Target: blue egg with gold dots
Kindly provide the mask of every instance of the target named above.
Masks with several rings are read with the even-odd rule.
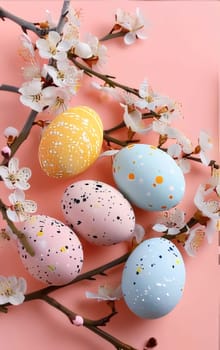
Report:
[[[185,180],[182,171],[173,158],[163,151],[154,146],[145,144],[131,144],[123,148],[114,156],[113,163],[113,176],[116,184],[119,189],[129,201],[132,204],[144,210],[155,211],[169,210],[170,208],[174,207],[182,200],[185,189]]]
[[[128,307],[133,313],[142,318],[153,319],[159,318],[171,312],[176,306],[182,298],[185,282],[185,267],[183,259],[179,250],[172,242],[164,238],[158,237],[154,238],[148,239],[139,244],[130,255],[123,269],[121,285],[124,299]]]

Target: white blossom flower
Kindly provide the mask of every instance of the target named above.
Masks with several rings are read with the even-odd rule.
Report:
[[[194,198],[194,203],[196,206],[202,213],[205,217],[212,218],[218,218],[219,216],[220,209],[220,205],[219,201],[211,200],[209,200],[205,201],[205,196],[209,195],[211,193],[212,189],[207,189],[206,191],[206,186],[204,185],[199,185]]]
[[[100,43],[99,39],[95,36],[89,33],[87,36],[86,41],[89,46],[90,46],[92,53],[93,58],[94,58],[91,63],[93,68],[97,68],[101,66],[107,62],[107,47],[104,45]]]
[[[134,43],[137,38],[141,39],[145,39],[147,38],[145,34],[143,29],[146,23],[146,22],[139,8],[136,8],[136,12],[133,16],[127,12],[123,11],[122,9],[118,8],[116,12],[116,24],[120,26],[123,30],[127,31],[127,32],[124,37],[124,40],[125,44],[130,45]]]
[[[134,106],[132,109],[130,106],[120,103],[124,110],[123,119],[127,127],[132,129],[131,130],[134,132],[141,133],[145,133],[151,130],[151,126],[147,127],[146,128],[142,118],[142,114],[137,108],[136,110]]]
[[[153,97],[153,100],[149,104],[150,109],[154,110],[156,113],[160,115],[160,121],[161,121],[168,124],[169,125],[174,121],[172,120],[176,119],[181,116],[181,111],[180,104],[175,101],[172,100],[168,97],[155,94]]]
[[[70,42],[63,40],[59,33],[55,31],[50,31],[46,39],[39,38],[36,42],[36,45],[39,51],[39,55],[43,58],[49,59],[52,58],[58,60],[62,60],[66,58],[67,56],[67,52],[70,48],[71,46]]]
[[[39,79],[41,79],[42,74],[40,65],[36,63],[29,65],[22,67],[22,72],[23,76],[26,81],[29,81],[36,78]]]
[[[202,244],[205,236],[205,226],[201,225],[199,225],[192,229],[190,230],[188,236],[188,237],[184,244],[184,248],[188,255],[194,257],[197,252],[199,248]]]
[[[154,120],[152,123],[152,130],[155,132],[159,133],[161,135],[166,135],[168,138],[173,139],[177,139],[179,134],[179,130],[173,127],[172,127],[163,121],[159,120]]]
[[[166,232],[171,235],[175,235],[179,233],[182,228],[186,225],[185,220],[185,213],[181,210],[177,208],[175,208],[161,214],[157,221],[157,223],[153,225],[152,229],[158,232]]]
[[[206,186],[204,185],[200,185],[195,195],[194,199],[194,203],[199,210],[200,210],[202,214],[205,218],[209,218],[206,224],[206,228],[205,232],[208,242],[211,243],[213,235],[217,232],[219,224],[220,216],[220,202],[216,200],[205,200],[205,197],[211,193],[212,192],[212,188],[206,190]]]
[[[81,80],[83,75],[83,71],[78,69],[74,66],[68,63],[70,62],[66,60],[62,60],[57,62],[57,68],[54,67],[50,65],[46,65],[44,66],[46,71],[52,78],[55,85],[62,87],[68,87],[71,93],[75,94],[78,89]]]
[[[34,201],[30,200],[25,200],[25,195],[23,191],[17,188],[14,192],[9,195],[9,200],[12,205],[12,206],[7,209],[7,215],[10,220],[14,222],[18,222],[23,221],[28,218],[30,214],[36,212],[37,208],[37,204]]]
[[[152,129],[152,125],[146,127],[143,120],[141,110],[140,112],[139,108],[145,108],[147,102],[143,99],[138,98],[129,93],[127,93],[123,95],[124,102],[119,104],[121,105],[121,106],[124,110],[123,118],[125,123],[128,128],[130,127],[133,132],[141,133],[145,133],[151,130]]]
[[[31,176],[31,169],[27,168],[28,167],[23,167],[19,169],[19,160],[16,158],[11,158],[9,161],[8,166],[4,166],[4,165],[0,166],[0,175],[2,178],[7,188],[11,189],[15,189],[17,188],[22,190],[26,190],[30,188],[30,184],[28,182]]]
[[[137,101],[136,102],[136,106],[138,106],[140,108],[146,108],[150,109],[149,106],[149,104],[153,101],[154,95],[154,93],[151,87],[146,79],[144,79],[144,81],[140,84],[139,91],[139,96],[142,98]]]
[[[45,102],[45,103],[50,109],[56,115],[61,113],[67,109],[72,97],[72,95],[68,87],[60,87],[50,86],[43,89],[43,95]]]
[[[199,155],[201,160],[203,164],[208,165],[210,161],[210,160],[206,153],[211,149],[213,145],[209,135],[204,131],[202,130],[200,131],[199,140]]]
[[[25,61],[32,62],[36,61],[35,60],[35,52],[34,47],[30,38],[26,33],[22,33],[20,37],[22,46],[20,50],[19,49],[19,53]]]
[[[0,276],[0,305],[2,305],[6,303],[9,303],[13,305],[17,305],[22,304],[25,298],[24,294],[25,294],[27,287],[26,281],[25,279],[21,277],[17,278],[18,277],[12,276],[8,277]]]
[[[86,297],[91,299],[95,299],[99,301],[108,301],[119,300],[122,296],[121,286],[119,285],[118,287],[114,288],[105,285],[101,285],[98,289],[98,293],[86,292]]]
[[[121,97],[119,93],[117,88],[112,87],[105,84],[103,85],[99,84],[98,82],[92,81],[91,84],[92,87],[97,90],[104,94],[102,95],[104,96],[108,96],[114,98],[116,100],[121,100]]]
[[[79,28],[80,30],[80,16],[81,12],[74,9],[70,7],[66,16],[67,21],[66,22],[64,25],[62,34],[63,40],[70,43],[70,46],[74,46],[75,44],[79,39],[80,33]]]
[[[19,90],[20,94],[21,92],[20,99],[21,103],[25,105],[38,112],[41,112],[46,105],[43,97],[42,88],[42,84],[41,79],[35,78],[34,79],[28,82],[23,83],[21,88]]]

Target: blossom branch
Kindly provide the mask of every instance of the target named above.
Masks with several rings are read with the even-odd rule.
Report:
[[[65,18],[69,10],[70,2],[70,0],[64,0],[62,8],[60,17],[57,25],[56,30],[59,33],[61,33],[64,25],[65,23]]]
[[[96,268],[81,274],[78,276],[73,280],[64,286],[50,286],[46,287],[34,292],[30,293],[25,296],[25,301],[32,300],[39,298],[41,295],[48,294],[54,291],[64,287],[67,286],[74,284],[83,280],[88,280],[95,279],[94,276],[99,275],[103,275],[106,271],[123,263],[127,260],[130,254],[129,252],[120,257],[113,260],[107,263]]]
[[[11,85],[6,84],[2,84],[1,86],[0,84],[0,91],[4,91],[16,93],[20,94],[19,93],[19,88]]]
[[[0,10],[0,18],[4,21],[6,18],[19,25],[25,33],[28,29],[29,30],[33,32],[38,36],[41,37],[44,33],[45,35],[45,28],[43,31],[42,29],[37,27],[34,23],[27,21],[5,10],[1,7]]]
[[[75,66],[82,70],[90,75],[95,76],[104,81],[110,86],[113,87],[117,87],[122,89],[139,97],[140,97],[139,94],[138,90],[119,83],[110,78],[110,76],[109,75],[105,75],[95,71],[87,66],[79,62],[75,56],[71,53],[68,53],[68,55],[69,59],[73,62]]]
[[[104,318],[97,321],[92,320],[85,318],[83,318],[83,326],[87,328],[93,332],[97,334],[112,344],[116,349],[125,350],[134,350],[136,349],[122,342],[118,339],[114,337],[110,334],[105,331],[101,330],[103,329],[98,328],[97,324],[101,326],[105,325],[107,320],[109,321],[113,314],[108,315],[110,316],[104,317]],[[43,295],[40,299],[46,302],[53,307],[60,311],[68,317],[72,324],[77,314],[72,311],[60,303],[55,299],[47,295]]]
[[[27,138],[28,137],[38,112],[31,110],[31,111],[28,118],[23,127],[23,128],[20,133],[11,146],[11,156],[13,156],[16,152],[20,146]],[[1,164],[2,165],[7,163],[8,161],[8,159],[4,159]]]
[[[104,130],[104,132],[103,136],[105,140],[109,143],[112,142],[121,146],[121,147],[125,147],[129,144],[132,143],[136,143],[140,141],[138,140],[125,140],[123,141],[115,138],[109,135]]]
[[[125,31],[122,31],[114,33],[111,32],[106,35],[100,39],[99,38],[100,43],[101,41],[105,41],[116,38],[121,37],[123,37],[126,33]]]
[[[17,237],[21,243],[25,248],[28,253],[32,256],[34,256],[34,251],[28,242],[26,237],[25,234],[19,231],[11,220],[8,218],[7,213],[7,208],[5,204],[3,203],[1,199],[0,200],[0,210],[2,214],[3,219],[6,221],[9,227],[12,231]]]
[[[194,217],[193,216],[181,230],[180,228],[180,232],[174,235],[168,234],[166,233],[167,232],[169,231],[166,231],[165,234],[164,233],[163,238],[170,239],[168,240],[179,238],[177,237],[184,233],[185,233],[191,228],[198,223],[198,220]]]

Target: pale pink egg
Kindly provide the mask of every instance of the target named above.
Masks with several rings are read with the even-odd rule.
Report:
[[[25,234],[30,244],[34,250],[35,254],[34,256],[29,255],[21,244],[22,243],[18,243],[19,254],[25,267],[34,278],[51,285],[61,285],[66,284],[75,279],[81,270],[83,262],[83,252],[81,243],[75,233],[67,226],[60,221],[45,215],[34,215],[22,223],[20,230]]]
[[[107,184],[99,181],[91,180],[83,180],[74,183],[67,187],[63,195],[61,202],[62,210],[67,223],[72,227],[75,232],[91,243],[98,245],[112,245],[130,239],[134,231],[135,223],[135,218],[133,210],[130,204],[118,190]]]

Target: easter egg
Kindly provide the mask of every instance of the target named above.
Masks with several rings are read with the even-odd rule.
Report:
[[[170,157],[167,153],[153,146],[144,144],[132,144],[122,149],[114,156],[113,163],[113,176],[116,184],[119,189],[132,204],[144,210],[155,211],[167,210],[177,205],[181,200],[184,194],[185,188],[185,181],[183,173],[176,163],[174,159]]]
[[[135,219],[133,210],[130,204],[118,190],[111,186],[100,181],[90,180],[82,180],[72,184],[66,188],[62,198],[61,203],[63,214],[68,224],[72,227],[75,232],[91,243],[98,245],[112,245],[129,239],[133,233],[135,225]]]
[[[161,317],[171,312],[181,299],[185,282],[185,268],[183,259],[177,247],[170,241],[166,239],[157,237],[145,240],[133,250],[128,259],[123,270],[122,277],[122,291],[125,302],[130,310],[139,317],[152,319]]]
[[[70,282],[80,273],[83,261],[83,252],[81,243],[75,233],[67,226],[60,221],[45,215],[34,215],[23,222],[20,229],[25,235],[29,243],[35,252],[34,256],[29,255],[22,244],[18,243],[19,254],[24,265],[28,271],[34,278],[51,285],[62,285]]]
[[[39,146],[39,157],[40,165],[44,172],[49,176],[57,178],[67,178],[81,173],[93,164],[99,155],[101,150],[103,139],[103,128],[101,120],[98,114],[91,108],[84,106],[80,106],[78,107],[70,108],[55,118],[44,131]]]

